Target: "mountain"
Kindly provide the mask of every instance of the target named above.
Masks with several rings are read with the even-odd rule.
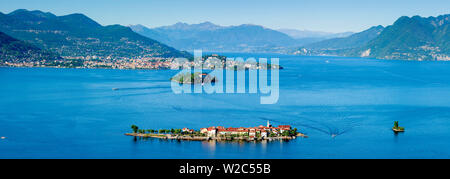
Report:
[[[381,26],[373,27],[365,31],[358,33],[346,38],[339,38],[327,40],[307,45],[297,50],[294,54],[307,55],[335,55],[342,56],[365,57],[383,59],[416,60],[450,60],[450,14],[436,17],[430,17],[426,18],[418,16],[410,17],[401,17],[392,25],[385,28]]]
[[[171,40],[170,39],[167,35],[156,31],[148,28],[142,25],[132,25],[130,26],[129,26],[133,31],[146,37],[157,40],[158,41],[168,44]]]
[[[347,37],[355,33],[351,32],[335,33],[316,31],[301,30],[291,29],[280,29],[277,31],[279,31],[288,35],[296,39],[303,39],[312,38],[323,39],[323,40],[327,39],[336,38],[340,38]]]
[[[355,49],[360,48],[364,46],[372,40],[376,38],[384,30],[384,26],[374,26],[367,30],[351,35],[347,37],[339,38],[335,38],[316,42],[306,45],[294,52],[294,54],[301,55],[320,55],[345,56],[350,54],[347,54],[351,52]]]
[[[50,52],[43,50],[30,44],[16,39],[0,31],[0,63],[7,62],[28,62],[33,61],[37,59],[42,60],[53,60],[60,59],[58,56]]]
[[[303,43],[283,33],[257,25],[252,25],[248,24],[236,26],[220,26],[209,22],[198,24],[194,24],[178,23],[174,25],[149,29],[141,25],[131,26],[134,31],[148,37],[153,38],[167,44],[183,50],[188,50],[201,49],[205,51],[224,52],[278,52],[282,51],[288,47],[293,47]]]
[[[214,24],[210,22],[206,22],[198,24],[192,24],[192,25],[185,23],[181,23],[182,22],[169,26],[165,26],[157,28],[157,29],[161,30],[165,30],[165,31],[169,30],[176,31],[210,31],[224,28],[224,27],[217,25]]]
[[[128,27],[117,25],[103,26],[83,14],[74,14],[63,16],[57,16],[53,14],[39,11],[17,10],[9,14],[4,14],[0,15],[0,30],[13,37],[31,44],[43,49],[48,49],[65,57],[72,58],[88,58],[92,57],[118,59],[153,57],[191,57],[190,53],[180,51],[154,40],[138,34],[133,31]]]
[[[418,16],[410,17],[401,17],[392,25],[387,27],[378,37],[370,42],[365,46],[348,53],[348,55],[368,57],[384,59],[394,59],[417,60],[450,60],[450,14],[436,17],[430,17],[426,18]]]
[[[354,34],[348,37],[341,38],[337,38],[326,40],[319,42],[307,45],[306,44],[306,48],[313,49],[346,49],[360,47],[366,44],[370,41],[374,39],[384,30],[384,26],[376,26],[369,29],[359,33]]]

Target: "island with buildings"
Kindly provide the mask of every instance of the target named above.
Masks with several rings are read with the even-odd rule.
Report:
[[[271,125],[270,122],[267,122],[267,126],[262,125],[257,127],[243,127],[235,128],[231,127],[227,128],[223,127],[215,127],[201,128],[200,130],[196,130],[187,128],[179,129],[168,129],[152,130],[139,129],[139,127],[135,125],[130,126],[134,132],[125,134],[126,136],[130,136],[146,138],[155,138],[171,140],[205,141],[215,140],[216,141],[265,141],[286,140],[290,140],[295,139],[298,137],[308,138],[305,134],[301,133],[295,128],[294,129],[289,125],[280,125],[276,127]]]
[[[228,57],[216,54],[210,54],[212,55],[207,55],[203,56],[202,61],[203,65],[203,69],[212,69],[217,68],[217,65],[222,66],[223,66],[224,69],[229,70],[239,71],[242,70],[274,70],[276,69],[281,70],[285,68],[279,65],[268,63],[264,63],[256,62],[256,58],[254,62],[248,61],[241,61],[234,58],[228,58]],[[218,64],[215,62],[219,62]],[[197,64],[192,64],[195,65]]]

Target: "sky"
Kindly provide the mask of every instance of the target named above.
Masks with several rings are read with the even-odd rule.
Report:
[[[0,0],[0,12],[8,13],[18,9],[39,10],[53,13],[57,15],[65,15],[75,13],[83,13],[103,25],[119,24],[123,25],[140,24],[150,27],[156,27],[174,24],[178,22],[183,22],[192,24],[208,21],[220,25],[228,26],[232,25],[249,24],[261,25],[273,29],[291,29],[333,32],[345,32],[349,31],[356,32],[362,31],[376,25],[390,25],[401,16],[411,16],[418,15],[427,17],[445,14],[450,14],[450,0],[74,0]]]

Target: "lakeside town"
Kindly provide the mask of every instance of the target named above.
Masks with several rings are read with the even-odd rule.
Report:
[[[268,120],[266,127],[262,125],[257,127],[241,127],[235,128],[231,127],[227,128],[221,126],[215,127],[201,128],[200,130],[196,130],[187,128],[179,129],[172,129],[168,130],[164,129],[157,130],[149,129],[139,129],[139,127],[135,125],[131,126],[133,133],[126,133],[125,136],[130,136],[146,138],[155,138],[173,140],[207,141],[211,140],[222,141],[260,141],[289,140],[295,139],[299,137],[307,138],[308,136],[304,134],[299,132],[297,128],[293,128],[289,125],[280,125],[276,127],[271,125]]]
[[[203,56],[202,60],[196,61],[191,59],[183,61],[179,61],[174,58],[151,57],[139,58],[135,59],[129,58],[111,59],[113,58],[103,58],[95,56],[79,57],[66,57],[56,60],[28,60],[22,61],[18,60],[8,61],[4,61],[0,60],[0,66],[5,67],[25,67],[30,68],[37,67],[60,68],[75,68],[98,69],[136,69],[159,70],[169,69],[173,70],[177,70],[183,67],[199,67],[210,70],[219,67],[236,70],[252,69],[257,70],[261,69],[265,70],[270,69],[283,69],[283,67],[276,65],[255,63],[244,63],[234,60],[227,60],[227,57],[216,54]]]
[[[0,66],[9,67],[25,67],[32,68],[36,67],[59,68],[75,68],[98,69],[147,69],[151,70],[162,69],[170,69],[171,63],[175,58],[170,58],[148,57],[150,58],[134,59],[99,59],[95,58],[89,59],[65,59],[46,61],[48,60],[32,61],[25,61],[9,62],[11,61],[0,62]]]

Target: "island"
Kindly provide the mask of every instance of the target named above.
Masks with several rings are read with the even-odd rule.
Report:
[[[405,128],[403,127],[399,127],[399,122],[397,121],[394,122],[394,126],[393,129],[392,127],[393,131],[397,133],[398,132],[405,132]]]
[[[249,142],[254,141],[265,141],[288,140],[292,140],[298,137],[308,138],[308,136],[304,134],[299,132],[296,128],[292,129],[291,125],[280,125],[276,127],[271,125],[270,126],[270,122],[267,122],[267,126],[249,127],[246,128],[244,127],[235,128],[231,127],[227,128],[219,126],[220,127],[215,127],[201,128],[200,130],[196,130],[187,128],[179,129],[163,129],[157,130],[149,129],[151,130],[139,129],[137,125],[132,125],[131,127],[133,131],[132,133],[126,133],[125,136],[130,136],[146,138],[154,138],[172,140],[202,141],[208,141],[212,140],[219,141],[245,141]]]
[[[228,59],[228,57],[216,54],[213,54],[209,55],[204,55],[202,58],[203,68],[206,69],[211,69],[214,67],[213,63],[213,59],[217,59],[221,62],[223,66],[227,68],[227,70],[233,70],[237,71],[242,70],[260,70],[277,69],[281,70],[285,68],[283,66],[267,63],[261,63],[257,62],[254,64],[248,64],[242,63],[233,59]]]
[[[173,83],[174,82],[181,84],[197,84],[214,83],[217,81],[216,77],[210,75],[206,73],[185,73],[183,74],[179,74],[175,76],[170,79]]]

